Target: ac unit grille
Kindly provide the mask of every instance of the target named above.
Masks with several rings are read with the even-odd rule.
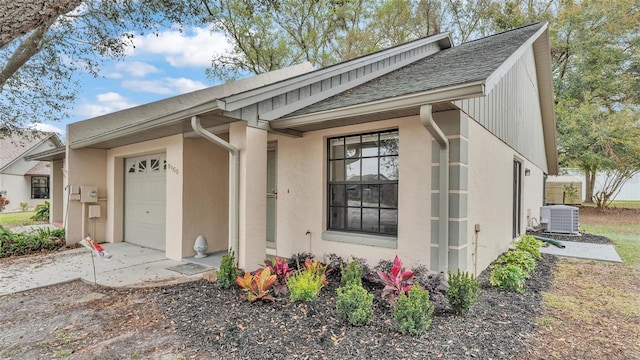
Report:
[[[561,205],[553,205],[549,206],[543,206],[540,211],[542,230],[545,231],[555,233],[579,234],[578,227],[579,229],[579,210],[577,207]]]

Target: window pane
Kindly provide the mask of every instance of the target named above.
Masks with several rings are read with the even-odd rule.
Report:
[[[398,184],[384,184],[380,186],[380,191],[381,207],[392,208],[398,208]]]
[[[345,227],[344,220],[345,208],[339,207],[331,207],[330,210],[330,214],[329,227],[333,229],[344,229]]]
[[[348,205],[351,206],[361,206],[361,186],[359,185],[349,185],[347,186],[348,198]]]
[[[378,156],[378,134],[371,134],[367,135],[362,135],[362,157],[374,156]]]
[[[387,156],[380,158],[380,180],[398,180],[398,156]]]
[[[346,138],[346,158],[357,158],[361,157],[360,140],[360,136],[353,136],[355,137],[350,137]]]
[[[344,181],[345,179],[345,171],[344,160],[334,160],[330,161],[330,176],[329,181]]]
[[[340,159],[344,158],[344,138],[338,138],[336,139],[331,139],[330,142],[330,159]]]
[[[330,188],[331,188],[330,205],[346,205],[346,194],[345,185],[331,185]]]
[[[138,172],[146,172],[147,162],[146,160],[140,160],[138,164]]]
[[[349,181],[360,181],[360,174],[361,160],[345,160],[347,161],[346,170],[346,180]]]
[[[364,208],[362,215],[362,230],[369,232],[379,232],[379,228],[378,221],[379,220],[378,215],[379,209],[370,209]]]
[[[376,157],[374,158],[368,158],[362,159],[362,181],[365,182],[378,181],[378,158]]]
[[[396,155],[399,153],[399,149],[398,132],[394,131],[395,132],[381,133],[380,136],[380,155]]]
[[[348,215],[347,220],[347,229],[352,230],[361,230],[361,208],[347,208]]]
[[[380,212],[380,232],[387,234],[397,234],[397,210],[393,210],[381,209]]]
[[[368,207],[379,207],[379,195],[380,185],[372,185],[368,184],[363,186],[362,193],[362,198],[363,206]]]

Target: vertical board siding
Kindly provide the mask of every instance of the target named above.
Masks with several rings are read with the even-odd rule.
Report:
[[[491,91],[486,97],[469,99],[453,102],[484,127],[514,149],[543,170],[548,171],[546,157],[538,88],[533,50],[529,48]]]

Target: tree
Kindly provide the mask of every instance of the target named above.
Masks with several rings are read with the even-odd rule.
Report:
[[[4,2],[0,6],[0,13],[5,15],[2,19],[2,36],[0,44],[0,126],[7,132],[17,131],[27,124],[62,118],[73,102],[77,89],[77,73],[84,72],[97,76],[100,63],[106,59],[123,58],[135,35],[158,31],[162,28],[177,25],[201,24],[206,14],[201,2],[196,0],[179,1],[129,0],[112,1],[90,0],[42,0],[35,4],[26,1]]]

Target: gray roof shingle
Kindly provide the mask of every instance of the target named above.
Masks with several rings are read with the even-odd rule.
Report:
[[[51,134],[37,131],[26,131],[25,134],[13,133],[11,135],[0,137],[0,169],[1,169],[40,143],[45,139],[51,136]]]
[[[406,95],[484,80],[490,75],[512,54],[527,40],[541,28],[544,24],[537,23],[469,42],[444,50],[352,89],[291,113],[287,117],[295,116],[330,110]]]

